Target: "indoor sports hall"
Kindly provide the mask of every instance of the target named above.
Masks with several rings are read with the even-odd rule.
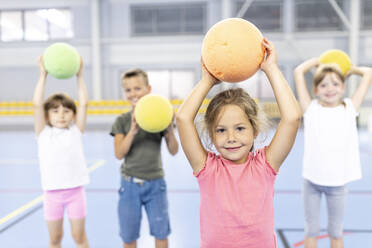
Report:
[[[34,131],[34,112],[33,95],[39,76],[38,58],[51,45],[58,42],[67,43],[77,51],[84,63],[83,74],[88,94],[86,126],[81,140],[90,180],[86,186],[86,213],[85,228],[90,248],[107,248],[124,247],[119,228],[118,206],[122,159],[115,158],[114,137],[109,134],[118,115],[131,111],[131,106],[122,87],[122,73],[134,68],[140,68],[147,72],[151,92],[169,99],[175,114],[202,76],[201,61],[203,40],[212,26],[222,20],[235,17],[244,19],[254,24],[262,34],[275,45],[278,66],[297,99],[294,69],[304,61],[319,56],[332,49],[342,50],[349,57],[351,66],[372,67],[372,0],[32,0],[0,0],[0,248],[47,248],[49,243],[48,229],[43,212],[43,192],[38,154],[37,136]],[[200,221],[200,194],[198,182],[180,143],[177,124],[174,129],[179,148],[174,157],[169,153],[165,141],[161,143],[161,158],[166,182],[171,233],[168,238],[170,248],[201,248]],[[356,120],[362,178],[348,183],[344,215],[342,236],[344,247],[357,248],[372,248],[372,91],[370,88],[359,108]],[[303,194],[304,123],[302,119],[293,147],[284,161],[276,178],[274,188],[274,229],[278,248],[290,248],[305,247],[305,224]],[[265,72],[259,69],[256,73],[242,82],[224,82],[213,87],[203,102],[196,119],[197,124],[201,120],[212,97],[222,90],[240,87],[251,95],[270,120],[270,128],[255,139],[254,148],[270,144],[281,117],[274,93]],[[75,75],[62,80],[48,74],[44,98],[55,93],[64,92],[77,101],[79,97]],[[320,207],[320,231],[315,237],[319,248],[330,247],[330,237],[327,231],[327,204],[323,195]],[[150,235],[149,225],[145,209],[142,209],[142,218],[137,248],[155,248],[154,237]],[[69,219],[64,214],[62,248],[77,247],[71,235]],[[353,75],[345,80],[345,97],[352,97],[360,82],[360,77]],[[310,70],[305,76],[308,91],[313,95],[312,84],[315,70]]]

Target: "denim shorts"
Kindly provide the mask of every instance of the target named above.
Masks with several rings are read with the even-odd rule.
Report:
[[[163,178],[145,181],[142,183],[134,183],[132,176],[128,181],[121,177],[121,186],[119,190],[119,197],[118,210],[120,230],[120,235],[124,243],[131,243],[139,238],[140,227],[142,216],[142,206],[144,206],[150,227],[150,234],[159,240],[166,239],[170,233],[170,226],[168,210],[168,204],[166,186],[165,180]]]
[[[328,214],[328,235],[332,238],[338,238],[342,237],[343,229],[343,223],[344,215],[345,203],[347,192],[346,186],[326,186],[318,185],[313,183],[308,180],[304,179],[303,188],[303,195],[305,215],[305,233],[307,237],[315,237],[319,235],[320,227],[320,207],[321,197],[324,192],[326,198]]]

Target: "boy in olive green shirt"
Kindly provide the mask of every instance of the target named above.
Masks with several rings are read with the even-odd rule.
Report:
[[[178,143],[175,136],[173,125],[171,123],[167,129],[159,133],[150,133],[140,129],[133,115],[133,111],[139,99],[152,91],[148,81],[147,73],[140,69],[136,69],[125,72],[122,77],[122,84],[127,100],[132,104],[132,111],[123,114],[118,117],[112,127],[111,134],[114,138],[115,155],[117,159],[125,159],[121,167],[121,186],[119,190],[119,200],[118,209],[120,228],[120,235],[124,243],[124,248],[132,248],[136,247],[136,241],[139,237],[141,218],[142,205],[144,204],[150,226],[150,234],[155,237],[156,248],[168,248],[168,242],[167,238],[170,233],[170,229],[166,188],[162,166],[160,150],[162,137],[164,137],[167,145],[168,151],[174,156],[178,150]]]

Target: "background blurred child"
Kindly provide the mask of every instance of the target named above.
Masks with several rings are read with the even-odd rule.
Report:
[[[47,73],[43,65],[42,57],[40,55],[38,62],[40,73],[40,78],[36,86],[33,97],[34,115],[34,127],[37,138],[42,185],[44,192],[44,215],[47,222],[50,237],[49,246],[54,248],[61,247],[61,242],[63,234],[63,225],[64,209],[66,208],[70,222],[72,236],[78,248],[85,248],[89,247],[85,229],[86,205],[86,199],[84,185],[88,183],[89,179],[82,144],[82,134],[85,128],[88,102],[87,92],[85,83],[83,79],[83,64],[81,60],[80,68],[77,74],[78,96],[79,105],[76,107],[73,99],[64,94],[57,94],[51,95],[44,103],[44,95]]]
[[[117,159],[124,159],[121,169],[121,186],[119,190],[119,199],[118,210],[120,229],[120,235],[124,243],[124,248],[135,248],[139,234],[142,215],[142,206],[144,206],[148,217],[148,221],[150,225],[150,234],[155,237],[155,244],[156,248],[164,248],[168,247],[168,237],[170,230],[166,184],[163,171],[160,151],[162,138],[164,137],[167,145],[168,151],[174,156],[178,150],[178,143],[175,136],[173,122],[169,126],[166,130],[158,133],[149,133],[140,128],[136,122],[134,115],[134,109],[138,100],[152,91],[148,81],[147,73],[140,69],[126,71],[122,77],[122,84],[125,95],[132,107],[131,111],[123,114],[118,117],[112,127],[111,134],[114,138],[115,155]]]
[[[305,137],[303,167],[303,194],[305,213],[305,248],[316,248],[316,237],[319,233],[320,227],[320,202],[322,193],[326,196],[328,212],[328,231],[331,241],[331,248],[344,247],[342,238],[345,201],[347,192],[346,184],[350,182],[361,178],[361,173],[356,119],[358,110],[366,94],[372,79],[372,69],[365,67],[358,67],[352,66],[348,73],[362,76],[360,83],[351,98],[344,98],[345,88],[345,78],[337,64],[328,64],[320,65],[319,58],[313,58],[303,62],[295,69],[294,74],[299,102],[304,113],[304,129]],[[313,84],[313,93],[316,98],[312,99],[306,85],[305,75],[311,68],[319,66],[315,72]]]

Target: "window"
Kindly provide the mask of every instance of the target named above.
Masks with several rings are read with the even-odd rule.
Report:
[[[193,4],[173,5],[159,5],[155,6],[141,5],[135,5],[131,6],[132,36],[174,35],[203,34],[206,28],[206,8],[205,3],[191,3]]]
[[[362,4],[362,8],[361,12],[362,16],[361,28],[364,29],[369,29],[369,31],[372,27],[372,1],[368,0],[364,0],[364,1]]]
[[[50,9],[46,10],[41,10],[39,14],[45,18],[48,22],[49,28],[49,35],[51,39],[72,38],[73,36],[72,18],[72,14],[70,10],[66,9]]]
[[[0,12],[0,25],[1,41],[11,41],[22,40],[23,38],[22,16],[22,12],[20,11],[2,11],[4,12]]]
[[[295,27],[296,31],[314,31],[337,30],[343,30],[344,26],[338,15],[334,9],[328,1],[320,0],[296,0],[295,3],[295,14],[296,20]],[[344,5],[342,0],[335,0],[341,9],[345,10]]]
[[[261,1],[252,1],[249,7],[246,11],[242,17],[243,18],[255,24],[260,30],[267,31],[278,32],[283,30],[282,25],[282,17],[283,7],[282,9],[283,1],[273,1],[269,2]],[[236,13],[237,15],[244,5],[245,1],[238,1],[236,5]]]
[[[39,11],[26,11],[24,12],[25,24],[25,40],[33,41],[42,40],[48,40],[48,25],[46,19],[43,18],[38,12]]]
[[[148,75],[150,84],[152,88],[152,93],[162,95],[168,98],[173,99],[184,99],[191,91],[193,87],[195,82],[194,76],[194,72],[190,70],[147,70]]]
[[[1,41],[19,41],[23,40],[30,41],[43,41],[57,39],[73,38],[72,21],[72,15],[70,9],[37,9],[35,10],[27,10],[5,11],[0,11],[0,25]]]

